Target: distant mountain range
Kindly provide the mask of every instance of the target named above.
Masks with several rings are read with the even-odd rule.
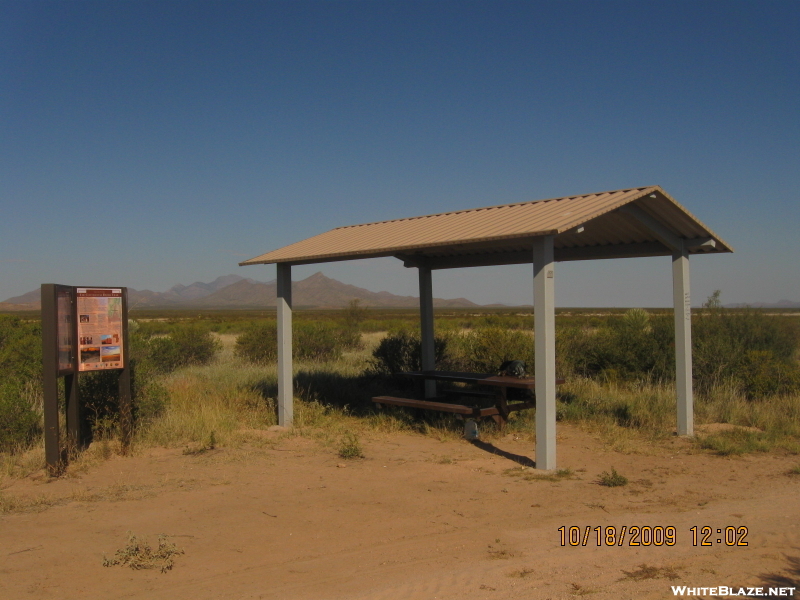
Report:
[[[165,292],[157,292],[128,288],[129,308],[199,308],[214,309],[257,308],[272,307],[276,305],[277,287],[275,281],[262,282],[232,274],[219,277],[210,283],[196,282],[188,286],[177,284]],[[318,272],[303,280],[293,282],[292,291],[294,306],[308,308],[343,308],[353,299],[360,299],[362,306],[380,308],[415,308],[419,306],[419,298],[412,296],[398,296],[385,291],[375,292],[340,282]],[[35,310],[40,309],[40,289],[10,298],[0,303],[0,311]],[[742,308],[748,306],[761,308],[800,309],[800,302],[782,300],[776,303],[726,304],[725,308]],[[467,308],[480,306],[464,298],[448,299],[434,298],[434,306],[445,308]],[[498,307],[503,305],[492,304],[487,306]]]
[[[276,281],[262,282],[232,274],[220,277],[209,283],[196,282],[188,286],[177,284],[164,293],[128,288],[129,308],[205,308],[209,309],[230,308],[260,308],[276,306],[277,288]],[[385,291],[374,292],[338,281],[318,272],[303,280],[293,282],[292,287],[293,306],[297,307],[318,308],[343,308],[353,299],[359,299],[362,306],[388,308],[419,307],[419,298],[412,296],[398,296]],[[32,310],[40,308],[40,289],[10,298],[0,304],[0,310]],[[450,299],[434,298],[434,307],[477,307],[478,305],[464,298]]]

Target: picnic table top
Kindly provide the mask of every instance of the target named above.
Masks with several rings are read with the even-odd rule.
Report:
[[[525,377],[521,378],[510,376],[487,373],[477,373],[446,371],[429,371],[406,372],[402,372],[401,375],[423,379],[433,379],[441,381],[459,382],[493,386],[523,389],[535,389],[535,379],[532,377]],[[560,379],[555,383],[564,383],[564,379]]]

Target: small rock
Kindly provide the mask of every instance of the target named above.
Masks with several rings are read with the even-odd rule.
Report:
[[[339,463],[335,466],[337,466],[337,468],[346,468],[347,465],[343,463]]]

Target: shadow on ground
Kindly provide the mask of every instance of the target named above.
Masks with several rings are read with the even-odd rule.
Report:
[[[508,452],[496,447],[490,443],[478,440],[470,440],[470,443],[474,446],[484,451],[507,459],[526,467],[535,467],[536,465],[535,461],[528,457]]]
[[[770,587],[794,587],[800,589],[800,556],[790,556],[786,555],[787,567],[783,572],[775,573],[761,574],[760,578],[764,585]],[[794,595],[798,595],[797,589]],[[795,548],[795,550],[800,550],[800,548]]]

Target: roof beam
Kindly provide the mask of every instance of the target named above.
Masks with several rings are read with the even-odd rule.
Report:
[[[531,251],[526,249],[518,251],[498,252],[444,256],[396,255],[398,259],[403,261],[406,268],[413,268],[423,266],[433,270],[457,268],[519,264],[528,264],[532,262]],[[672,254],[672,250],[660,242],[644,242],[625,244],[554,248],[556,262],[584,260],[660,256],[668,256]]]
[[[587,260],[664,256],[671,255],[673,251],[660,242],[639,242],[641,243],[617,244],[560,248],[555,248],[555,258],[556,262]]]
[[[701,238],[688,239],[684,241],[684,247],[689,251],[710,251],[716,249],[716,240],[710,237],[703,237]]]
[[[644,227],[660,242],[672,250],[680,251],[683,247],[683,240],[668,229],[660,222],[651,216],[641,208],[633,204],[627,204],[617,209],[621,214],[630,220],[636,222]]]

